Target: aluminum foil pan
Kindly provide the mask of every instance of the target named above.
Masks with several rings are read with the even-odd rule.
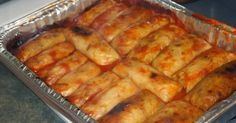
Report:
[[[17,41],[18,37],[21,37],[25,35],[33,35],[39,30],[46,26],[51,25],[55,23],[82,11],[97,1],[98,0],[58,0],[30,14],[15,21],[0,27],[0,61],[2,62],[37,95],[48,105],[55,111],[68,119],[73,122],[77,122],[92,123],[96,121],[71,104],[60,95],[50,88],[41,80],[29,69],[14,56],[10,51],[14,49],[15,46],[19,46],[25,42]],[[196,34],[200,35],[204,38],[210,43],[219,47],[221,47],[230,52],[236,52],[236,32],[234,28],[218,22],[212,23],[212,21],[206,18],[203,18],[188,10],[184,7],[169,0],[144,0],[154,5],[156,4],[162,7],[170,10],[176,14],[177,16],[185,25],[188,28]],[[231,119],[236,113],[236,92],[231,96],[212,107],[211,109],[199,118],[196,122],[219,122],[223,123]]]

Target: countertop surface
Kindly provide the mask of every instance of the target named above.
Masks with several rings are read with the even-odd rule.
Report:
[[[60,123],[65,122],[61,119],[27,87],[18,79],[0,62],[0,122],[5,123]],[[193,11],[218,20],[230,25],[236,27],[236,0],[197,0],[197,1],[183,5]],[[15,19],[20,17],[25,14],[31,11],[31,12],[37,8],[39,8],[46,3],[47,3],[53,0],[38,0],[41,2],[29,0],[11,0],[11,1],[0,4],[0,25],[1,25]]]

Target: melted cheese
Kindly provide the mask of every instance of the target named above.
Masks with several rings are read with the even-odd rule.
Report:
[[[178,41],[174,42],[167,47],[166,49],[161,52],[153,62],[152,65],[157,69],[165,74],[165,75],[170,76],[180,69],[186,65],[193,59],[201,53],[210,48],[211,46],[205,41],[199,38],[194,35],[186,35],[179,39]]]

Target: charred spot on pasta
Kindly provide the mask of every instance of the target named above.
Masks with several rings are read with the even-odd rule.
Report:
[[[120,103],[111,110],[108,114],[111,115],[124,111],[126,107],[131,103],[127,102],[123,102],[121,103]]]
[[[76,26],[72,28],[72,31],[78,34],[85,35],[83,36],[88,36],[92,34],[92,31],[89,30],[82,27],[81,27]]]
[[[154,78],[158,76],[157,74],[152,72],[150,76],[152,78]]]

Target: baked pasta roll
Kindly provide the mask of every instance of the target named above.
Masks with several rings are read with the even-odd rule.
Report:
[[[100,118],[110,111],[115,106],[122,101],[127,98],[134,95],[134,94],[138,92],[139,89],[136,87],[130,79],[123,79],[117,81],[111,86],[102,91],[90,100],[85,103],[81,108],[82,110],[96,120]]]
[[[115,74],[113,72],[109,72],[109,71],[105,73],[90,80],[84,83],[72,94],[68,97],[67,98],[70,102],[74,104],[78,107],[82,106],[84,103],[92,98],[98,93],[110,86],[116,81],[120,78]]]
[[[165,76],[160,74],[153,68],[152,67],[140,62],[133,60],[128,60],[126,61],[121,63],[114,68],[113,71],[120,76],[123,77],[127,76],[127,77],[131,78],[136,85],[140,88],[142,89],[146,89],[150,91],[155,94],[165,102],[167,102],[173,99],[176,94],[180,93],[182,89],[182,85],[179,83]]]
[[[116,18],[117,17],[124,12],[126,12],[127,11],[129,7],[124,4],[120,3],[122,4],[115,4],[114,6],[107,10],[96,18],[90,26],[92,28],[96,30],[100,28],[105,24],[110,22]]]
[[[142,91],[137,93],[137,94],[123,101],[114,107],[108,114],[101,118],[98,122],[101,123],[141,123],[145,121],[146,120],[157,111],[164,106],[164,103],[155,95],[151,92],[147,90],[142,90]]]
[[[28,60],[30,58],[36,55],[44,50],[45,50],[59,43],[66,41],[65,35],[63,33],[63,29],[59,28],[61,29],[53,29],[49,31],[44,32],[44,33],[35,39],[31,41],[28,42],[19,48],[19,50],[16,55],[17,59],[18,57],[20,61],[24,62]]]
[[[192,123],[199,117],[203,114],[203,111],[192,105],[187,102],[179,100],[180,101],[175,101],[171,102],[166,105],[159,111],[154,115],[148,119],[145,123]]]
[[[136,7],[132,7],[127,11],[123,13],[112,21],[108,23],[107,23],[101,28],[100,28],[98,32],[100,32],[106,40],[106,41],[110,42],[112,40],[122,32],[124,31],[130,26],[143,19],[145,19],[152,16],[153,15],[153,11],[149,10],[139,7],[138,7],[134,6]]]
[[[41,79],[45,78],[47,75],[49,70],[53,68],[53,66],[57,63],[53,63],[55,64],[49,65],[43,68],[36,73]],[[58,61],[59,62],[62,60]]]
[[[87,57],[86,57],[78,51],[75,51],[73,54],[65,58],[53,65],[47,68],[43,69],[38,72],[39,74],[43,74],[45,75],[41,75],[43,79],[49,85],[51,85],[55,83],[55,82],[66,74],[76,69],[87,61]]]
[[[88,57],[97,64],[103,66],[105,66],[113,63],[119,60],[120,58],[117,52],[95,32],[88,32],[84,29],[82,29],[78,27],[74,27],[70,33],[68,34],[70,38],[72,43],[74,44],[76,48]]]
[[[231,95],[236,89],[236,61],[234,61],[229,63],[228,63],[217,69],[205,78],[198,83],[186,96],[185,99],[190,102],[194,105],[198,107],[204,111],[206,111],[215,104],[220,101]]]
[[[150,64],[156,57],[160,52],[161,51],[173,41],[180,37],[186,33],[183,29],[178,26],[174,24],[170,24],[158,30],[153,32],[149,35],[140,41],[139,42],[139,43],[134,50],[129,53],[129,57],[138,59],[139,60],[145,63]]]
[[[117,50],[120,55],[123,56],[125,55],[137,45],[140,40],[141,39],[143,38],[153,31],[158,29],[165,25],[166,25],[170,22],[170,18],[168,16],[160,15],[156,15],[158,16],[151,17],[151,18],[144,21],[139,24],[133,26],[129,28],[125,31],[118,37],[114,39],[111,43],[113,47]]]
[[[25,64],[33,71],[37,73],[40,69],[42,69],[47,66],[57,62],[58,61],[70,55],[75,49],[73,45],[69,42],[63,42],[54,46],[49,49],[42,51],[42,52],[26,61]]]
[[[188,34],[187,34],[177,41],[176,41],[171,44],[159,54],[152,64],[154,67],[160,71],[162,71],[165,75],[170,76],[180,69],[186,65],[193,59],[198,55],[211,47],[206,41],[194,35]]]
[[[73,104],[83,112],[87,114],[84,118],[89,116],[98,122],[107,123],[192,123],[201,115],[214,105],[232,95],[236,90],[236,52],[227,52],[233,47],[232,37],[225,32],[215,33],[216,30],[211,30],[199,28],[191,29],[192,24],[185,21],[180,18],[179,14],[162,6],[152,4],[151,0],[76,0],[79,6],[78,11],[70,16],[70,13],[61,13],[63,17],[68,15],[68,18],[59,18],[60,21],[41,28],[37,26],[36,32],[33,30],[27,33],[26,30],[16,30],[24,32],[11,40],[6,46],[7,50],[16,56],[21,62],[13,61],[19,64],[26,64],[19,67],[23,69],[27,66],[41,79],[49,86],[48,92],[53,89],[59,94],[58,98],[62,96],[69,104]],[[216,44],[221,44],[220,47],[210,40],[205,40],[205,34],[208,30],[214,32],[206,35],[217,40]],[[227,39],[227,43],[219,40]],[[55,22],[50,19],[49,23]]]
[[[227,63],[233,60],[236,60],[236,55],[225,51],[225,50],[215,47],[214,47],[203,53],[199,56],[195,58],[192,62],[181,70],[174,74],[173,77],[176,80],[182,83],[188,92],[203,78],[206,76],[215,69],[226,63]]]
[[[75,70],[67,74],[60,79],[54,84],[52,86],[53,90],[54,89],[61,94],[66,97],[73,93],[81,84],[91,79],[100,74],[101,71],[100,68],[93,63],[92,62],[88,62],[83,65]]]
[[[78,20],[77,25],[82,26],[89,26],[94,20],[94,19],[110,8],[113,6],[114,6],[115,2],[112,0],[100,0],[98,4],[86,11],[81,15],[79,16]]]

